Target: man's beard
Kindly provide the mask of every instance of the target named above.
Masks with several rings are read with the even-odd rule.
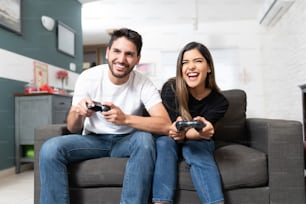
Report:
[[[129,67],[131,66],[125,67],[125,71],[122,73],[118,74],[114,72],[113,67],[114,65],[110,63],[108,63],[109,65],[110,70],[113,76],[117,78],[124,78],[130,74],[133,69],[131,68]]]

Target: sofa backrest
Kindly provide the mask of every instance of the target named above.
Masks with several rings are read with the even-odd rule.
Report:
[[[222,92],[229,102],[229,106],[227,111],[225,115],[222,119],[217,122],[214,137],[216,141],[225,142],[245,144],[247,143],[246,126],[246,94],[243,90],[235,89],[230,90],[226,90]]]

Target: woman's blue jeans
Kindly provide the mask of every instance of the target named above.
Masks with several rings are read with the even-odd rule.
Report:
[[[213,140],[187,140],[179,145],[171,138],[167,136],[163,136],[156,138],[156,149],[157,155],[153,180],[153,193],[152,202],[160,202],[173,203],[176,188],[177,172],[177,166],[179,159],[178,152],[182,149],[182,155],[185,161],[190,167],[190,172],[194,186],[203,204],[213,204],[220,203],[224,200],[223,196],[221,180],[219,171],[214,158],[214,150],[215,148]]]
[[[113,135],[109,134],[97,135],[70,135],[55,137],[46,141],[41,148],[39,161],[41,185],[40,200],[40,204],[69,204],[69,188],[67,172],[67,165],[74,162],[101,157],[129,157],[126,167],[120,204],[142,204],[147,203],[150,193],[156,156],[154,139],[151,133],[140,131],[135,131],[130,134],[124,135]]]

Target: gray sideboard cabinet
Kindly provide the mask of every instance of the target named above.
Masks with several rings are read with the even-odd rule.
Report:
[[[26,163],[32,163],[34,159],[25,155],[25,148],[29,146],[34,145],[34,129],[37,127],[49,124],[57,124],[66,123],[66,117],[70,107],[71,106],[72,96],[66,95],[53,94],[45,93],[37,93],[33,94],[15,94],[15,144],[16,168],[15,172],[20,174],[21,164]]]

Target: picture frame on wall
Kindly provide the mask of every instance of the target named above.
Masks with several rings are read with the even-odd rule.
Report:
[[[57,27],[57,49],[61,52],[70,56],[75,57],[75,49],[76,33],[72,28],[65,24],[59,21]]]
[[[42,63],[43,62],[34,61],[34,83],[38,88],[44,85],[48,85],[48,64]]]
[[[21,8],[22,0],[0,0],[0,26],[17,34],[21,35],[22,33],[22,25]]]
[[[136,66],[136,70],[149,77],[154,76],[155,72],[155,63],[141,63]]]

